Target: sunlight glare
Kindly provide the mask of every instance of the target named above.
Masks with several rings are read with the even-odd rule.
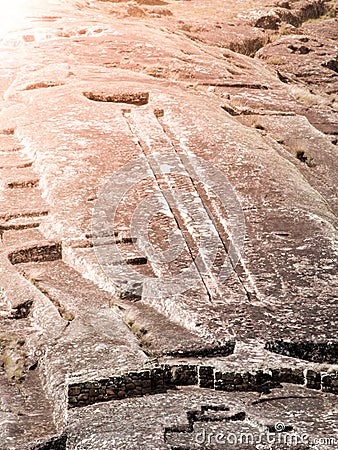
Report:
[[[43,3],[43,0],[35,0],[31,1],[27,0],[0,0],[0,36],[4,36],[6,33],[17,30],[25,21],[25,18],[30,15],[32,11],[39,3]]]
[[[9,32],[14,30],[23,21],[25,14],[24,10],[28,8],[24,6],[28,4],[23,0],[0,0],[0,35],[2,36]]]

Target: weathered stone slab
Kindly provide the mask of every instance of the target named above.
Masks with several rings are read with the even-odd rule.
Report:
[[[146,1],[36,1],[30,5],[18,4],[14,22],[6,20],[10,11],[1,11],[0,130],[0,227],[1,245],[0,290],[0,326],[8,336],[1,340],[3,404],[1,438],[7,448],[130,448],[221,448],[196,442],[209,433],[274,432],[282,422],[275,450],[285,448],[281,438],[293,432],[324,439],[319,446],[332,449],[336,418],[332,411],[337,391],[336,342],[336,161],[336,65],[334,47],[336,18],[322,20],[321,14],[337,14],[331,3],[319,0],[280,2],[257,1],[236,3],[222,0],[208,2]],[[110,214],[119,199],[114,220]],[[37,399],[35,424],[33,397]]]

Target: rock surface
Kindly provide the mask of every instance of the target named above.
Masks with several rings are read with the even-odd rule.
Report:
[[[1,11],[0,49],[2,61],[0,71],[0,327],[1,449],[171,449],[220,448],[274,449],[293,448],[330,449],[337,447],[338,344],[337,339],[337,35],[336,3],[323,0],[276,2],[257,0],[246,2],[183,0],[47,1],[23,2],[15,0],[11,8]]]

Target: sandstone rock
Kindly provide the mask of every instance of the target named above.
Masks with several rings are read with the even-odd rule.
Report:
[[[2,448],[123,449],[206,448],[196,442],[207,433],[274,432],[281,422],[283,431],[327,439],[322,449],[332,448],[336,417],[332,407],[337,391],[336,342],[337,335],[336,306],[337,278],[335,259],[337,235],[336,149],[337,115],[336,18],[322,15],[335,13],[329,2],[319,0],[278,2],[259,0],[248,3],[182,1],[60,1],[18,6],[17,23],[1,27],[0,112],[0,271],[1,335],[16,336],[16,340],[4,339],[1,391]]]

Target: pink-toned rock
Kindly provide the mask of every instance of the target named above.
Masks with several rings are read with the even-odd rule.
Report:
[[[0,151],[0,332],[2,409],[1,448],[157,449],[197,447],[201,425],[214,434],[218,427],[232,434],[247,431],[247,415],[252,428],[273,431],[277,420],[284,431],[328,438],[334,435],[333,401],[337,390],[336,251],[337,233],[336,148],[337,140],[335,18],[322,18],[323,13],[335,14],[329,2],[319,0],[279,2],[213,2],[162,0],[61,2],[37,1],[29,7],[16,1],[18,18],[0,31],[1,70]]]

